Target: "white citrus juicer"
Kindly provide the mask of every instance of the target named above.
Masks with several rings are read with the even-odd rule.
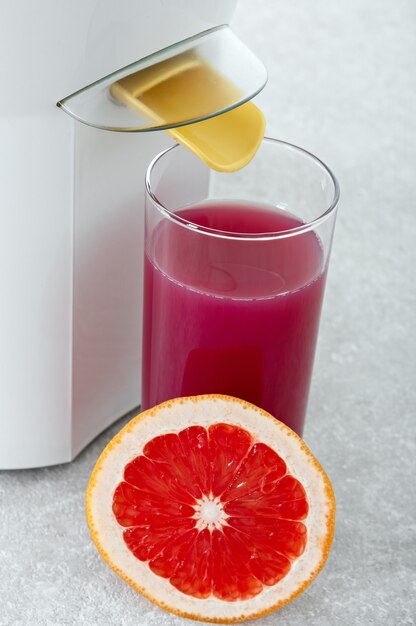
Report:
[[[170,142],[165,133],[151,131],[166,130],[214,167],[223,170],[241,167],[251,156],[265,123],[249,101],[267,82],[264,67],[227,27],[237,0],[126,0],[116,3],[106,0],[78,0],[68,3],[45,0],[30,2],[4,0],[0,5],[0,74],[3,87],[0,108],[1,209],[3,233],[0,281],[2,300],[0,311],[0,469],[36,467],[71,461],[99,432],[140,403],[144,172],[152,157]],[[206,146],[202,151],[200,136],[189,123],[198,121]],[[174,104],[163,106],[163,93],[175,94]],[[210,148],[210,141],[221,147],[219,160]],[[240,135],[249,137],[246,143],[233,140]],[[240,146],[235,154],[230,147]]]

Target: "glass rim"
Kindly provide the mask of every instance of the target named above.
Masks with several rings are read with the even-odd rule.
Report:
[[[177,149],[188,150],[178,142],[154,156],[147,169],[145,179],[145,190],[157,208],[166,218],[191,231],[216,237],[228,239],[255,241],[282,239],[311,231],[324,222],[337,210],[340,194],[340,188],[337,179],[329,167],[318,157],[311,152],[294,144],[269,137],[264,137],[262,143],[276,144],[294,151],[310,159],[323,168],[333,185],[333,196],[330,205],[315,218],[298,226],[286,230],[255,233],[242,233],[231,231],[224,231],[199,225],[179,215],[162,204],[152,189],[151,177],[154,167],[170,152]]]

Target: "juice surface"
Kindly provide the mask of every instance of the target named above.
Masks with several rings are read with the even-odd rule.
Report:
[[[143,410],[172,397],[208,393],[221,393],[237,396],[260,406],[301,434],[305,415],[326,273],[320,241],[313,231],[280,239],[250,241],[209,236],[165,219],[154,230],[147,247],[145,261],[145,301],[143,337]],[[301,221],[289,214],[266,207],[222,202],[217,204],[211,202],[180,210],[176,213],[197,225],[226,232],[243,233],[263,233],[280,232],[302,225]]]

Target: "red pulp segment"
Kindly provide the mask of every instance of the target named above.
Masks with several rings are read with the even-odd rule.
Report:
[[[128,549],[141,561],[146,561],[154,573],[169,580],[179,591],[197,598],[207,598],[212,595],[224,601],[246,600],[259,594],[266,585],[274,585],[287,575],[293,562],[304,552],[307,540],[307,530],[303,522],[308,514],[307,494],[300,482],[288,472],[285,462],[269,446],[254,440],[250,433],[235,425],[217,423],[209,427],[191,426],[180,432],[157,436],[146,444],[141,455],[133,459],[125,468],[124,479],[116,488],[113,498],[113,512],[119,524],[124,527],[123,536]]]

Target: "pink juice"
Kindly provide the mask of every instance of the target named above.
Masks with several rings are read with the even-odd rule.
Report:
[[[277,239],[253,240],[217,237],[189,229],[172,220],[164,219],[155,228],[147,243],[145,262],[143,377],[143,409],[173,397],[206,393],[221,393],[237,396],[260,406],[301,434],[306,410],[326,274],[321,243],[314,232]],[[267,233],[284,231],[302,225],[301,221],[289,214],[265,207],[224,202],[220,204],[207,203],[179,210],[176,214],[197,225],[231,233]]]

